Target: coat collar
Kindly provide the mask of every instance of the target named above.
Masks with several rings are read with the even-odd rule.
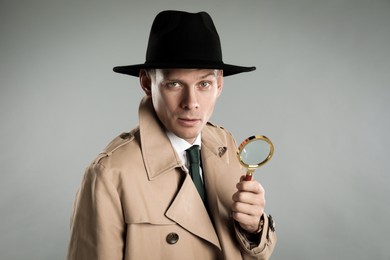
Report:
[[[163,174],[168,172],[177,167],[184,168],[183,164],[171,144],[167,136],[163,127],[158,119],[153,107],[152,102],[150,97],[145,97],[141,102],[139,110],[140,133],[141,145],[141,149],[145,165],[149,180],[152,180]]]

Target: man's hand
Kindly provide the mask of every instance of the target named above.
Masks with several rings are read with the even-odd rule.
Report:
[[[264,212],[265,204],[265,192],[263,188],[260,183],[254,180],[250,181],[245,181],[245,176],[242,176],[239,183],[238,182],[236,186],[238,191],[232,195],[233,202],[232,207],[233,214],[232,212],[233,219],[237,221],[243,229],[250,233],[253,233],[257,231],[259,227],[259,223],[260,219]]]

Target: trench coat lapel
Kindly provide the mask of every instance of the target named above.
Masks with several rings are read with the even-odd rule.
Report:
[[[216,200],[222,200],[225,205],[232,204],[231,196],[235,191],[236,182],[238,182],[241,171],[240,167],[237,162],[230,162],[236,159],[236,151],[228,150],[228,144],[217,135],[212,132],[207,126],[202,133],[202,155],[203,169],[205,172],[206,189],[210,207],[217,206]],[[233,176],[238,176],[237,179],[231,177]]]
[[[213,127],[205,127],[202,133],[202,151],[203,169],[205,173],[205,179],[209,210],[210,216],[212,217],[215,229],[218,235],[219,241],[223,250],[226,259],[241,259],[241,253],[237,248],[235,236],[231,214],[232,195],[236,190],[236,183],[238,182],[242,172],[236,156],[236,150],[232,149],[236,145],[228,145],[226,141],[212,131]]]
[[[207,211],[197,191],[189,174],[186,174],[184,181],[179,191],[171,205],[167,211],[166,216],[180,225],[184,228],[198,236],[210,242],[216,246],[221,249],[218,238],[215,231]]]
[[[184,166],[171,144],[155,113],[150,97],[145,97],[141,102],[139,113],[141,147],[142,155],[148,176],[148,180],[153,180],[164,174],[171,172],[178,167],[184,168]]]

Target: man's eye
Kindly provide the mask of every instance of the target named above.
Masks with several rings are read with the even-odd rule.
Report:
[[[205,88],[210,86],[210,83],[208,82],[201,82],[200,85],[200,87]]]
[[[167,82],[167,87],[172,88],[179,87],[180,86],[179,82],[169,82],[168,84]]]

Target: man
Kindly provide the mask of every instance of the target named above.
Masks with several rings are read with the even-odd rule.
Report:
[[[177,11],[164,11],[157,15],[152,26],[144,64],[115,67],[113,71],[138,77],[145,96],[141,102],[139,110],[139,125],[129,133],[124,133],[112,141],[87,169],[75,202],[71,226],[71,236],[67,259],[198,259],[269,259],[276,242],[272,219],[264,213],[265,201],[263,188],[256,180],[245,181],[236,154],[236,144],[231,134],[222,128],[209,123],[216,101],[223,88],[223,77],[243,72],[251,71],[256,68],[223,64],[219,37],[210,16],[204,12],[194,14]]]

